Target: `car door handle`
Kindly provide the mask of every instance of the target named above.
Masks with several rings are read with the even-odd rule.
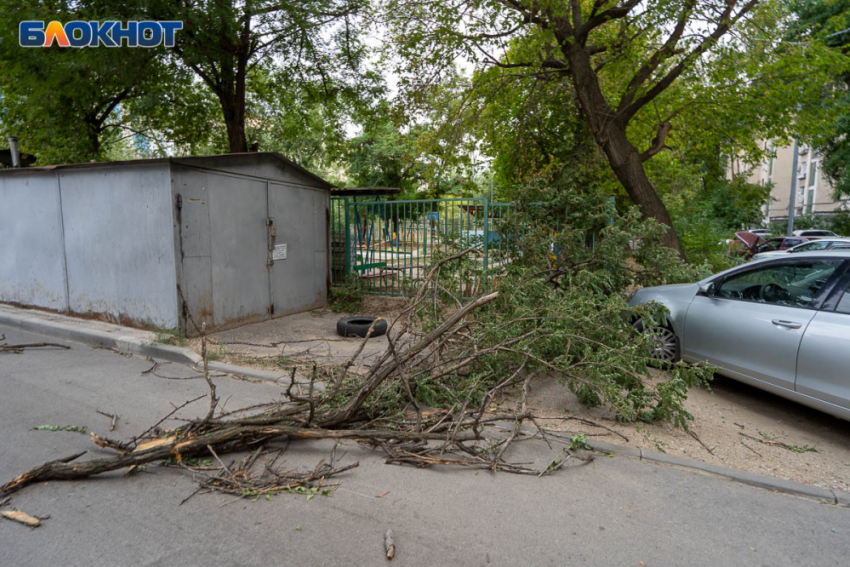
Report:
[[[778,326],[785,327],[793,329],[798,329],[802,327],[802,323],[791,321],[774,319],[772,322],[773,324]]]

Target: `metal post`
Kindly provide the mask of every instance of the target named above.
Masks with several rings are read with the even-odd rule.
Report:
[[[483,269],[485,273],[488,268],[489,260],[488,256],[489,234],[489,199],[485,198],[484,201],[484,212],[483,210],[484,222],[483,235],[484,239],[483,246]]]
[[[344,209],[344,224],[345,228],[344,235],[344,243],[345,265],[343,277],[343,283],[348,284],[351,271],[351,255],[350,242],[351,236],[350,231],[349,208],[349,197],[342,197],[342,205]]]
[[[798,158],[798,139],[795,135],[793,149],[792,176],[790,188],[790,194],[788,218],[787,229],[787,237],[793,236],[796,201]]]
[[[18,137],[10,135],[6,137],[10,147],[11,163],[13,168],[20,168],[20,156],[18,148]]]

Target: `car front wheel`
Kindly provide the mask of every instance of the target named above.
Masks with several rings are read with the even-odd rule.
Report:
[[[635,323],[635,327],[640,331],[649,334],[656,341],[657,346],[651,353],[651,358],[663,366],[667,366],[681,360],[681,346],[679,338],[671,328],[667,326],[657,326],[645,329],[641,320],[639,320]]]

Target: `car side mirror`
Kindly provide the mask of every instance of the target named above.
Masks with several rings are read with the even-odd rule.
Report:
[[[713,282],[710,282],[706,284],[701,284],[699,287],[699,295],[710,297],[714,296],[715,287]]]

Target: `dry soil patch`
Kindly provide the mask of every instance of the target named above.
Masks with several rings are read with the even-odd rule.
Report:
[[[699,388],[690,391],[684,407],[695,417],[690,430],[695,436],[667,424],[622,424],[615,421],[607,410],[582,406],[569,389],[554,378],[542,378],[532,383],[529,398],[529,406],[535,413],[547,417],[539,422],[544,428],[574,433],[583,433],[590,437],[652,451],[657,451],[737,469],[850,492],[850,423],[721,376],[716,376],[710,390]],[[583,417],[622,434],[628,441],[604,429],[587,425],[569,417]],[[799,453],[783,447],[775,442],[798,448]],[[660,372],[655,375],[664,378]]]

